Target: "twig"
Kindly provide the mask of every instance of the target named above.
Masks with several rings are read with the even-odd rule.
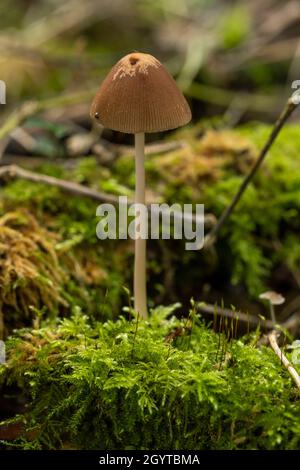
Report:
[[[112,194],[97,191],[81,184],[62,179],[47,175],[26,170],[16,165],[7,165],[0,167],[0,179],[11,178],[21,178],[32,182],[45,184],[51,186],[57,187],[64,191],[75,195],[84,196],[102,202],[107,202],[113,204],[119,204],[119,197]],[[204,217],[204,225],[211,227],[215,222],[215,217],[211,214],[206,214]],[[158,211],[165,212],[158,207],[152,207],[151,211]],[[133,204],[133,200],[127,199],[127,204]],[[186,215],[182,212],[182,218],[184,219]],[[194,214],[191,218],[196,221]]]
[[[267,319],[262,322],[260,318],[250,314],[238,311],[234,311],[230,309],[222,308],[211,304],[207,304],[199,303],[197,306],[198,310],[206,314],[215,315],[240,320],[244,322],[252,324],[254,327],[260,324],[270,330],[274,329],[274,325],[272,321]],[[287,330],[295,330],[300,324],[300,317],[299,312],[294,313],[294,314],[281,324],[281,328]]]
[[[4,124],[0,128],[0,140],[7,136],[12,131],[19,126],[28,118],[33,115],[45,110],[51,109],[56,107],[72,105],[84,102],[92,97],[94,89],[90,91],[58,96],[51,98],[39,101],[31,101],[23,103],[20,107],[11,113],[5,120]]]
[[[283,353],[279,346],[278,347],[276,336],[277,338],[277,332],[276,330],[272,330],[268,337],[270,344],[273,350],[289,373],[292,377],[298,388],[300,389],[300,377],[297,372]]]
[[[33,169],[41,167],[41,163],[44,163],[45,161],[49,161],[68,170],[73,169],[82,162],[85,157],[81,157],[55,158],[50,158],[45,157],[44,156],[42,160],[40,156],[30,156],[22,154],[17,155],[8,153],[3,156],[1,161],[0,168],[12,165],[21,165],[25,164],[27,168]]]
[[[281,313],[281,317],[285,319],[285,321],[288,317],[288,319],[293,318],[294,315],[297,310],[300,310],[300,297],[298,294],[295,298],[286,304],[285,305],[282,309]],[[300,315],[299,317],[299,324],[300,322]]]
[[[27,180],[32,182],[39,183],[43,183],[48,185],[57,187],[63,190],[71,193],[76,195],[87,196],[93,199],[103,202],[109,202],[114,204],[118,202],[118,197],[105,193],[94,190],[83,185],[47,175],[33,172],[22,168],[16,165],[9,165],[0,167],[0,179],[4,179],[5,177],[14,178],[19,178]]]
[[[272,145],[276,139],[280,131],[289,117],[297,107],[299,103],[294,99],[290,97],[288,100],[286,105],[280,116],[276,122],[272,131],[267,141],[262,149],[258,158],[256,162],[248,175],[246,176],[229,206],[225,210],[219,219],[217,223],[206,237],[204,246],[208,247],[214,243],[219,232],[225,222],[229,217],[242,196],[247,187],[259,168]]]
[[[207,314],[216,315],[227,318],[231,318],[240,320],[244,322],[250,323],[254,326],[261,324],[267,328],[270,329],[274,328],[273,322],[267,319],[263,321],[263,325],[262,320],[258,317],[243,312],[230,310],[230,309],[223,308],[209,304],[202,305],[200,302],[197,306],[198,310],[202,312]]]
[[[183,148],[187,146],[186,142],[182,140],[177,141],[163,142],[156,142],[149,144],[145,145],[145,155],[159,154],[171,152],[175,150]],[[114,148],[120,153],[123,154],[134,153],[134,147],[130,146],[114,144]]]
[[[286,320],[281,324],[281,328],[286,330],[293,331],[291,330],[297,331],[298,328],[300,324],[300,317],[299,312],[296,312],[292,315]]]

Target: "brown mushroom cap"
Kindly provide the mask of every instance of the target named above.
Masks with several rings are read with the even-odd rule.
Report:
[[[163,131],[176,128],[186,124],[191,120],[191,112],[187,102],[169,73],[157,59],[148,54],[134,52],[123,57],[111,70],[101,85],[93,101],[90,112],[91,116],[106,128],[127,133],[154,132]]]

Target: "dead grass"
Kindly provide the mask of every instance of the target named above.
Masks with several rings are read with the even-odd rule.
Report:
[[[10,311],[21,312],[23,316],[29,316],[31,307],[39,308],[44,306],[51,311],[55,310],[58,305],[67,305],[61,294],[61,287],[66,279],[66,274],[60,266],[55,248],[58,239],[57,235],[42,227],[33,216],[26,210],[19,211],[10,212],[0,218],[0,308],[1,316],[0,333],[3,337],[4,329],[4,315],[9,314]]]
[[[172,153],[154,158],[153,161],[154,165],[160,173],[169,182],[180,185],[186,185],[196,189],[202,181],[211,182],[219,180],[224,174],[225,170],[234,168],[243,173],[247,171],[255,158],[255,148],[246,138],[238,136],[234,133],[229,131],[224,131],[208,130],[201,139],[192,142],[184,148]]]

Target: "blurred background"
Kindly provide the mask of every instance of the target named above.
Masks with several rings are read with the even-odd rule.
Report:
[[[96,87],[112,65],[122,56],[134,50],[140,50],[157,56],[177,79],[178,84],[192,102],[194,119],[226,112],[234,121],[255,118],[272,119],[291,90],[291,81],[299,79],[300,53],[299,33],[300,19],[300,6],[298,0],[251,0],[245,1],[211,0],[68,0],[63,2],[55,0],[1,0],[0,11],[0,76],[7,84],[7,106],[13,106],[21,100],[47,97],[62,93],[78,91],[86,92]]]
[[[207,213],[214,221],[230,201],[270,132],[269,124],[274,122],[292,91],[292,83],[300,78],[300,0],[253,0],[239,1],[217,0],[47,0],[0,0],[0,77],[7,85],[6,105],[0,105],[0,161],[2,166],[15,163],[30,170],[70,180],[110,194],[134,196],[134,166],[131,136],[105,130],[94,130],[88,114],[91,100],[102,80],[113,64],[124,55],[135,50],[155,55],[168,69],[189,101],[194,116],[191,125],[174,133],[147,135],[147,141],[159,147],[148,148],[147,169],[148,201],[205,203]],[[212,251],[187,253],[173,242],[150,241],[148,257],[149,292],[152,305],[180,300],[187,306],[191,297],[213,303],[220,302],[256,312],[267,311],[258,299],[261,291],[272,288],[285,295],[289,301],[282,308],[282,318],[286,318],[300,307],[300,223],[300,165],[299,110],[296,110],[268,158],[266,165],[247,192]],[[20,214],[5,219],[2,225],[21,226],[25,236],[38,240],[45,227],[51,250],[57,253],[59,268],[30,259],[39,275],[24,270],[23,247],[19,271],[7,276],[7,266],[0,265],[1,304],[14,315],[13,325],[24,324],[24,305],[30,319],[30,306],[63,312],[79,304],[86,310],[101,316],[117,316],[127,299],[122,288],[132,284],[133,244],[123,242],[102,246],[95,238],[95,201],[64,195],[55,189],[25,181],[3,181],[0,205],[1,214],[21,212],[27,214],[27,226]],[[36,106],[33,110],[23,107],[29,100]],[[51,289],[44,290],[48,281],[53,283]]]

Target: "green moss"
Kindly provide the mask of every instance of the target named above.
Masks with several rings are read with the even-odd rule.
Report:
[[[21,326],[32,320],[31,307],[42,308],[46,306],[48,315],[68,315],[74,305],[79,305],[90,315],[101,315],[102,319],[111,318],[112,312],[119,309],[123,293],[123,285],[127,284],[131,273],[124,268],[128,255],[126,250],[115,250],[110,241],[101,244],[96,237],[95,230],[97,221],[95,215],[97,203],[78,197],[63,197],[58,189],[19,180],[4,187],[0,214],[7,219],[7,214],[12,214],[8,221],[25,214],[27,221],[16,228],[14,232],[14,246],[8,240],[5,246],[1,245],[2,257],[0,264],[0,278],[6,280],[0,283],[0,303],[4,313],[4,324],[10,332],[16,325]],[[32,239],[37,241],[37,247],[29,251],[23,248],[24,243],[30,244]],[[49,253],[45,250],[44,245],[51,251],[51,259],[56,260],[49,269]],[[20,209],[13,218],[15,206]],[[5,242],[3,228],[1,242]],[[16,264],[16,258],[20,263]]]
[[[239,203],[234,213],[224,227],[221,236],[220,246],[224,248],[224,244],[229,248],[232,261],[232,283],[245,282],[250,292],[255,295],[264,288],[273,270],[280,264],[288,266],[292,271],[300,260],[298,247],[297,243],[291,243],[291,236],[294,240],[299,237],[300,225],[299,221],[300,203],[300,170],[299,159],[300,143],[298,126],[290,125],[285,128],[272,148],[262,167]],[[219,216],[236,192],[244,176],[229,176],[204,190],[204,199],[206,203],[206,210],[212,211]],[[262,147],[270,131],[270,127],[260,125],[241,128],[238,132],[244,136],[250,137],[258,148]]]
[[[160,308],[153,311],[149,322],[121,318],[115,322],[109,321],[105,323],[92,322],[77,309],[73,317],[32,331],[22,330],[7,342],[8,364],[2,367],[2,382],[18,385],[29,397],[30,402],[25,415],[27,429],[33,431],[30,442],[23,439],[20,445],[26,448],[59,448],[66,442],[78,448],[91,449],[261,449],[296,448],[300,446],[299,403],[296,389],[289,375],[273,352],[264,346],[260,349],[250,345],[256,342],[246,338],[227,342],[224,335],[219,336],[206,326],[193,311],[188,320],[167,319],[174,308]]]
[[[259,172],[222,230],[216,247],[215,258],[201,252],[186,253],[182,244],[178,243],[172,253],[173,286],[173,290],[188,298],[193,294],[193,279],[185,287],[181,281],[183,270],[187,273],[192,272],[197,287],[215,279],[223,279],[223,286],[230,288],[230,283],[244,286],[248,294],[254,298],[272,282],[278,268],[288,269],[295,278],[298,274],[297,269],[300,259],[297,240],[300,232],[299,214],[300,210],[300,169],[299,160],[300,142],[298,126],[287,124],[272,148]],[[243,126],[233,131],[209,129],[207,123],[201,133],[200,125],[177,132],[177,137],[186,141],[186,146],[166,154],[147,155],[147,184],[149,198],[174,203],[204,203],[206,212],[219,216],[229,203],[264,143],[270,131],[270,126],[258,124]],[[131,244],[121,241],[100,243],[95,236],[95,228],[98,220],[95,216],[97,203],[86,198],[63,195],[58,189],[25,181],[16,181],[7,185],[3,191],[2,214],[22,204],[48,227],[57,232],[75,254],[80,250],[91,251],[90,256],[106,270],[112,285],[117,286],[116,278],[122,284],[131,285],[132,259]],[[79,159],[79,164],[72,170],[67,171],[54,164],[42,165],[40,171],[60,177],[64,177],[108,192],[133,195],[134,183],[134,157],[127,154],[116,159],[110,168],[101,166],[94,157]],[[160,243],[149,243],[149,278],[155,277],[155,284],[162,284],[163,274],[171,268],[161,262],[153,269],[155,259],[161,260]],[[118,302],[110,304],[113,310],[120,307],[121,285],[118,295],[111,296]],[[72,305],[77,304],[75,291],[71,288],[73,300]],[[120,263],[116,258],[115,253],[122,254]],[[195,265],[201,266],[195,271]],[[151,301],[156,302],[155,295]]]

